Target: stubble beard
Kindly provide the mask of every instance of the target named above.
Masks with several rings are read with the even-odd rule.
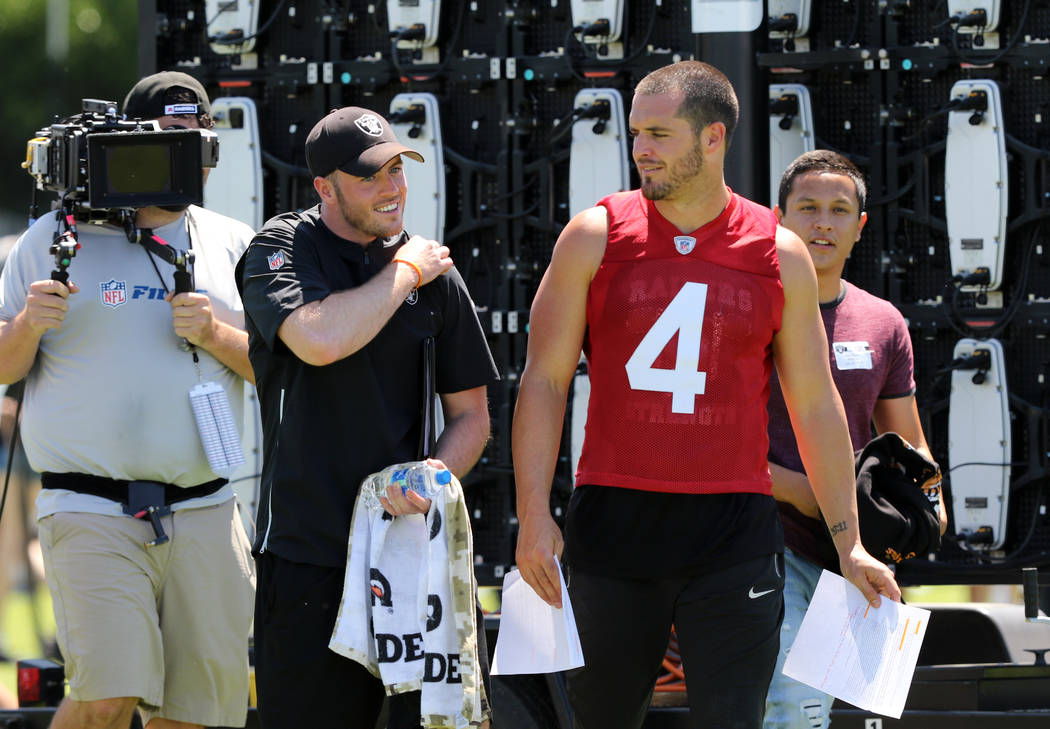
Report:
[[[686,156],[670,165],[667,170],[667,178],[664,182],[658,183],[647,181],[643,178],[642,189],[643,196],[650,200],[657,201],[666,199],[674,194],[684,183],[698,175],[703,168],[704,164],[703,156],[699,145],[695,145]]]
[[[401,218],[399,218],[397,230],[391,230],[394,226],[390,224],[386,224],[371,218],[371,208],[365,208],[361,211],[354,210],[337,186],[333,186],[337,200],[340,214],[346,224],[356,231],[373,238],[389,238],[399,233],[401,228]]]

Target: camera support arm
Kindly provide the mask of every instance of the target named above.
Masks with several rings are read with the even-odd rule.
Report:
[[[192,271],[195,255],[192,250],[176,249],[153,233],[152,229],[138,229],[130,221],[126,226],[126,233],[130,243],[139,243],[155,255],[174,266],[174,293],[181,293],[193,291],[192,276]]]
[[[116,215],[110,215],[110,222],[123,221],[125,233],[129,242],[142,244],[145,249],[172,265],[175,269],[175,294],[193,291],[193,252],[171,247],[165,239],[154,235],[151,228],[137,228],[134,224],[134,215],[129,211],[122,210]],[[77,221],[71,209],[67,207],[64,200],[62,206],[54,214],[60,226],[51,239],[50,254],[55,256],[55,270],[51,272],[51,279],[67,284],[69,280],[69,265],[81,246],[77,238]]]
[[[138,229],[134,224],[134,214],[130,211],[122,210],[116,215],[110,214],[110,222],[122,221],[129,242],[142,244],[147,250],[175,267],[174,284],[175,293],[189,292],[193,290],[192,271],[195,255],[192,250],[176,249],[154,234],[150,228]],[[51,274],[52,280],[68,283],[68,268],[79,247],[75,216],[64,200],[62,206],[55,212],[59,226],[53,235],[53,241],[48,251],[54,256],[55,268]]]

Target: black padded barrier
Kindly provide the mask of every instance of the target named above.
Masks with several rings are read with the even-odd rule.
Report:
[[[569,0],[445,0],[442,4],[436,61],[418,48],[397,48],[389,35],[386,2],[355,0],[261,0],[260,24],[271,21],[245,57],[217,54],[209,47],[202,0],[139,0],[143,17],[155,18],[155,32],[140,34],[141,71],[176,67],[200,77],[213,95],[248,95],[259,103],[262,129],[266,215],[316,202],[301,152],[305,134],[332,107],[356,103],[385,112],[398,92],[432,92],[439,100],[447,174],[446,237],[485,324],[504,381],[490,393],[494,437],[468,481],[480,577],[496,579],[513,561],[515,530],[510,428],[517,380],[525,360],[529,306],[558,234],[568,219],[568,135],[557,135],[580,88],[619,88],[629,110],[632,86],[648,71],[678,59],[698,58],[722,67],[741,91],[744,118],[729,167],[733,189],[764,202],[768,187],[765,88],[768,83],[804,83],[811,92],[817,146],[839,150],[857,163],[870,181],[870,222],[846,269],[847,278],[898,306],[909,321],[915,352],[918,401],[933,455],[947,465],[948,364],[958,338],[993,334],[1005,344],[1013,423],[1013,480],[1006,542],[1000,554],[970,552],[949,537],[935,561],[903,565],[901,581],[935,583],[1015,581],[1017,566],[1050,562],[1050,526],[1046,518],[1050,347],[1050,251],[1044,250],[1050,227],[1050,6],[1039,0],[1004,2],[997,37],[959,33],[947,19],[946,2],[889,0],[815,2],[807,38],[769,38],[764,26],[753,33],[702,36],[691,33],[689,0],[626,0],[621,58],[610,58],[600,44],[581,44],[574,35]],[[996,80],[1002,90],[1010,187],[1002,304],[985,304],[977,293],[946,294],[951,275],[944,204],[945,105],[955,81],[976,78]],[[552,504],[562,514],[572,486],[567,435],[553,489]]]

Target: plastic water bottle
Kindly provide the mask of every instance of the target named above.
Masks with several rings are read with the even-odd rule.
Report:
[[[425,498],[431,498],[451,481],[452,474],[446,469],[439,469],[423,461],[393,465],[374,475],[361,486],[365,491],[363,496],[365,505],[372,512],[382,511],[384,507],[379,497],[385,497],[387,486],[399,486],[404,494],[410,489]]]

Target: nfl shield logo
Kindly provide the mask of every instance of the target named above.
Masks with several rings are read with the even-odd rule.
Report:
[[[677,252],[683,255],[687,255],[692,252],[696,243],[696,239],[690,236],[674,236],[674,242]]]
[[[126,282],[111,279],[110,281],[100,283],[100,292],[101,302],[103,305],[115,308],[126,303]]]
[[[268,265],[270,270],[276,270],[284,265],[284,260],[283,251],[278,251],[267,257]]]

